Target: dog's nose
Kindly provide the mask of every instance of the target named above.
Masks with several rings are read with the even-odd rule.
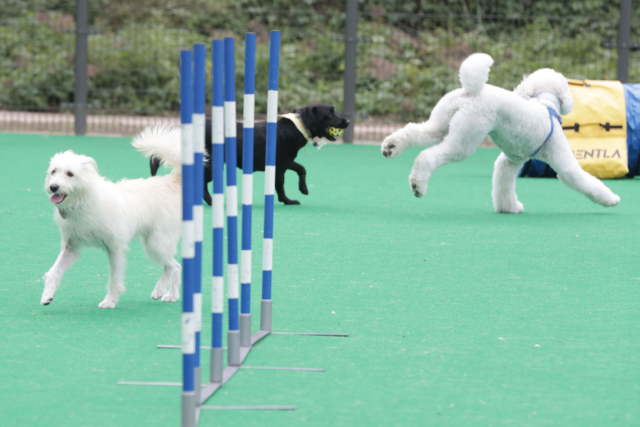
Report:
[[[346,119],[346,121],[347,127],[350,123],[350,120]]]
[[[55,184],[53,184],[49,187],[51,191],[55,193],[59,188],[59,186]]]

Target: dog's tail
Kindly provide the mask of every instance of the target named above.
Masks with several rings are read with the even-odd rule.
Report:
[[[147,157],[153,157],[158,159],[163,163],[168,164],[172,167],[173,173],[181,174],[181,165],[182,161],[181,152],[181,130],[167,125],[157,125],[159,126],[145,128],[132,142],[133,146]]]
[[[471,95],[478,95],[482,90],[487,82],[491,66],[494,62],[491,56],[483,53],[474,53],[464,60],[460,67],[459,76],[463,89]]]

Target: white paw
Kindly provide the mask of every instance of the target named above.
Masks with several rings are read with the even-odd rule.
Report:
[[[49,305],[52,301],[54,297],[54,291],[46,288],[44,289],[41,299],[41,305]]]
[[[383,155],[387,158],[391,158],[399,155],[402,151],[400,148],[398,143],[394,137],[389,136],[385,139],[381,145],[381,151]]]
[[[117,303],[117,301],[114,301],[108,298],[106,298],[100,303],[99,304],[99,308],[115,308]]]
[[[426,194],[427,190],[427,184],[423,183],[412,175],[411,174],[409,178],[411,189],[414,195],[419,198],[424,196]]]
[[[613,195],[605,200],[604,201],[602,204],[603,206],[608,207],[616,206],[620,201],[621,200],[619,196],[614,194]]]
[[[165,291],[163,286],[156,285],[151,295],[151,298],[155,300],[156,300],[160,299],[165,292]]]
[[[494,206],[495,212],[500,213],[509,213],[516,214],[521,213],[524,211],[524,207],[522,203],[517,200],[515,202],[504,204],[496,205]]]
[[[169,292],[163,296],[162,299],[163,302],[177,302],[180,296],[178,293],[176,293]]]

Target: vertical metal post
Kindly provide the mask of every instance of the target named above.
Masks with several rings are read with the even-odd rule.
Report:
[[[205,131],[205,111],[206,49],[204,44],[195,44],[193,55],[194,59],[193,90],[193,109],[192,120],[194,136],[193,144],[194,148],[193,218],[194,222],[195,262],[193,305],[196,327],[195,370],[194,369],[196,401],[200,402],[201,369],[200,364],[200,349],[202,314],[202,295],[201,291],[202,277],[202,257],[203,223],[204,216],[203,211],[204,171]]]
[[[181,51],[180,60],[180,99],[182,154],[182,248],[183,298],[182,329],[183,377],[182,406],[182,427],[194,427],[196,407],[198,403],[196,399],[194,374],[196,353],[196,324],[193,295],[194,287],[195,255],[193,209],[193,176],[194,170],[193,133],[192,114],[193,110],[192,67],[192,51]]]
[[[243,127],[243,172],[242,203],[242,236],[241,259],[241,285],[240,346],[245,347],[251,347],[251,284],[252,250],[251,239],[253,183],[254,143],[255,81],[255,61],[256,35],[248,32],[245,37],[245,65]]]
[[[354,133],[356,106],[355,100],[356,92],[356,68],[357,46],[358,0],[347,0],[346,15],[345,55],[343,115],[350,121],[350,125],[345,129],[343,136],[343,141],[349,143],[354,142]]]
[[[222,346],[223,336],[224,281],[223,275],[224,227],[224,126],[223,85],[223,53],[224,49],[222,40],[213,40],[212,45],[212,107],[211,111],[212,119],[211,129],[212,139],[212,176],[213,186],[212,209],[213,241],[212,313],[212,344],[210,364],[210,381],[214,383],[221,383],[223,379],[223,350]]]
[[[630,42],[631,24],[632,4],[631,0],[621,0],[620,7],[619,33],[618,48],[618,80],[627,84],[629,72],[629,62]]]
[[[237,158],[236,112],[234,39],[228,36],[224,41],[224,118],[225,122],[224,127],[226,152],[225,153],[227,173],[227,218],[228,248],[227,281],[229,321],[227,339],[227,357],[229,366],[239,366],[240,358],[239,308],[238,304],[239,294],[237,217],[238,213],[236,172]]]
[[[263,272],[260,329],[264,331],[272,331],[272,279],[273,245],[274,204],[277,134],[278,91],[279,75],[279,65],[280,31],[271,31],[270,38],[269,72],[268,77],[267,120],[266,150],[265,161],[265,197],[264,220],[263,251]]]
[[[88,18],[88,0],[76,0],[76,40],[75,63],[75,85],[74,98],[75,132],[76,135],[85,135],[86,131],[87,99],[87,66],[88,60],[87,56]]]

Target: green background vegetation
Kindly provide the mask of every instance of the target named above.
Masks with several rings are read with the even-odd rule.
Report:
[[[435,1],[360,1],[357,82],[357,108],[361,117],[402,121],[426,117],[439,98],[448,91],[458,87],[457,70],[462,60],[471,53],[479,51],[491,54],[496,61],[489,82],[507,88],[513,88],[525,74],[543,67],[552,67],[573,78],[616,79],[617,51],[601,45],[617,41],[619,2],[614,0],[567,1],[442,0]],[[268,3],[256,0],[132,1],[120,0],[90,1],[89,72],[89,103],[91,113],[119,113],[143,115],[176,114],[178,107],[178,50],[200,42],[209,44],[212,38],[236,36],[236,68],[238,92],[242,91],[243,65],[243,34],[249,30],[258,33],[257,66],[258,73],[257,86],[257,112],[266,112],[266,77],[268,66],[268,31],[275,28],[282,31],[280,94],[280,109],[285,112],[310,102],[325,101],[341,109],[343,92],[345,14],[343,1],[302,1],[278,0]],[[74,82],[74,0],[6,0],[0,20],[0,107],[34,110],[68,111],[73,100]],[[640,56],[631,54],[630,81],[640,81]],[[640,9],[636,5],[633,17],[632,43],[640,30]]]

